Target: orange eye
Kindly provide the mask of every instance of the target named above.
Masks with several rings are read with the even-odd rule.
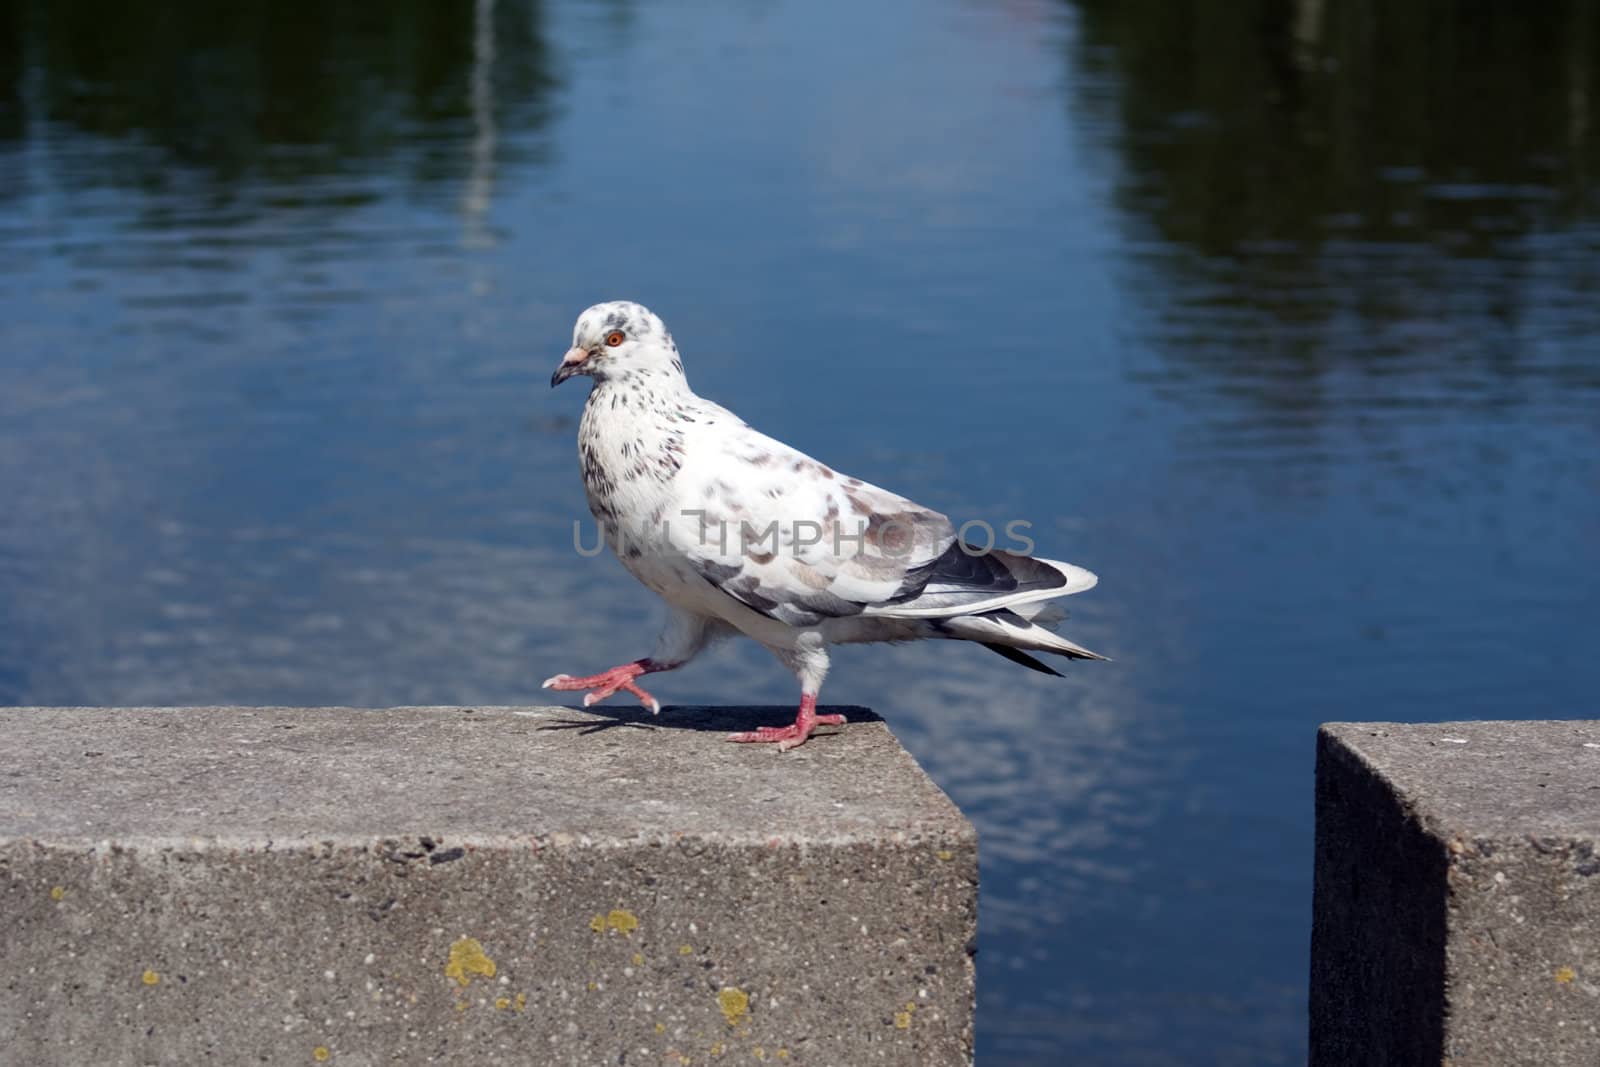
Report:
[[[626,337],[623,332],[614,330],[607,334],[604,339],[606,345],[610,347],[616,347],[622,344]]]

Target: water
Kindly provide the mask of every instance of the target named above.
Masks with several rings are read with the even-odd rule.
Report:
[[[981,829],[983,852],[979,1057],[981,1064],[1272,1064],[1303,1060],[1310,889],[1312,741],[1321,720],[1596,716],[1593,605],[1600,588],[1600,22],[1591,8],[1160,2],[674,5],[489,3],[283,6],[0,1],[0,703],[530,703],[548,673],[596,669],[647,651],[662,609],[612,561],[573,558],[571,520],[585,515],[573,443],[582,386],[545,387],[578,310],[599,298],[635,297],[668,318],[697,387],[779,438],[962,519],[1029,520],[1041,548],[1100,572],[1064,632],[1115,659],[1047,680],[972,648],[845,648],[823,699],[872,704]],[[654,688],[668,702],[787,702],[793,681],[755,646],[729,645]]]

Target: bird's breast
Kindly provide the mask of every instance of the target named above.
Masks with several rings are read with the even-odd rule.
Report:
[[[672,484],[682,467],[685,450],[683,432],[667,412],[642,403],[635,397],[611,389],[597,388],[592,393],[579,429],[579,451],[580,467],[591,511],[604,526],[635,528],[661,522],[656,514],[670,502]]]

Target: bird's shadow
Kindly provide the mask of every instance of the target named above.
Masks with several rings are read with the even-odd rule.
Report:
[[[649,731],[655,729],[653,725],[638,721],[631,721],[618,717],[605,717],[598,719],[576,719],[558,720],[538,726],[538,731],[573,731],[582,736],[619,728],[629,728]]]
[[[538,731],[566,731],[582,736],[618,729],[670,729],[717,733],[729,733],[752,730],[761,726],[785,726],[793,723],[797,709],[787,705],[765,706],[686,706],[666,705],[658,716],[642,708],[620,707],[562,708],[572,712],[574,717],[554,720],[537,726]],[[881,722],[883,718],[866,707],[843,705],[818,707],[818,714],[844,714],[847,723]]]

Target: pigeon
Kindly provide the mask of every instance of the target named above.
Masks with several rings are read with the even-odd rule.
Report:
[[[1061,617],[1050,601],[1094,587],[1097,575],[1071,564],[969,544],[944,515],[835,469],[754,429],[727,409],[692,392],[677,346],[660,317],[637,303],[618,301],[592,305],[576,319],[572,344],[551,377],[552,388],[577,375],[593,379],[577,433],[580,467],[590,509],[623,566],[671,607],[653,654],[590,676],[555,675],[542,684],[548,690],[585,692],[585,708],[624,690],[656,714],[660,703],[636,683],[641,676],[680,668],[716,639],[743,633],[768,649],[800,681],[800,706],[794,724],[731,734],[729,741],[771,743],[783,752],[805,743],[819,725],[842,725],[843,715],[816,713],[831,644],[938,639],[973,641],[1025,667],[1060,676],[1029,650],[1086,660],[1105,659],[1046,628]]]

